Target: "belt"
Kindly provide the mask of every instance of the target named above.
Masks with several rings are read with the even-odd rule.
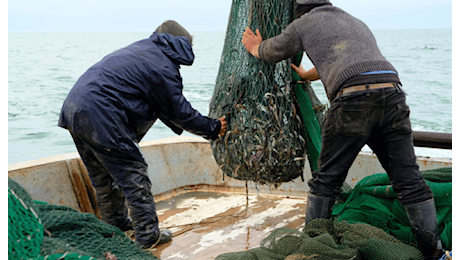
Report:
[[[339,96],[341,92],[343,96],[344,93],[345,94],[360,91],[364,91],[368,89],[379,89],[395,87],[396,86],[392,83],[379,83],[377,84],[359,85],[347,87],[348,88],[344,88],[338,92],[337,96]]]

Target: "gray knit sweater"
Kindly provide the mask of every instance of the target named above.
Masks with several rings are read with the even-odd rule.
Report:
[[[330,101],[336,96],[341,85],[347,80],[361,73],[378,70],[396,70],[381,53],[370,29],[361,21],[335,6],[327,5],[315,8],[308,13],[295,20],[279,35],[263,41],[259,48],[259,54],[262,60],[273,62],[277,62],[291,57],[304,50],[316,68]]]

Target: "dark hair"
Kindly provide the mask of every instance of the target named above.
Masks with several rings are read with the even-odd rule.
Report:
[[[296,3],[295,5],[295,9],[296,19],[300,17],[304,14],[309,12],[313,9],[320,6],[327,5],[325,4],[300,4]]]
[[[156,29],[155,32],[160,33],[167,33],[172,35],[173,36],[183,36],[187,37],[188,41],[189,41],[190,45],[193,45],[193,38],[185,28],[181,26],[178,22],[171,20],[167,20]]]

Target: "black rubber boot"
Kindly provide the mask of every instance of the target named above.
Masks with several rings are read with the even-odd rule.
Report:
[[[150,237],[150,240],[144,240],[146,239],[140,240],[135,240],[145,248],[152,248],[160,244],[162,244],[171,241],[173,236],[171,231],[166,229],[164,230],[160,230],[160,232],[155,234],[159,234],[158,235]]]
[[[444,252],[441,242],[439,238],[436,215],[436,210],[435,206],[434,199],[430,199],[422,202],[409,205],[405,205],[406,212],[408,216],[412,229],[413,233],[421,251],[426,259],[432,260],[436,259],[437,260],[441,257]]]
[[[322,218],[329,219],[331,216],[332,210],[335,203],[335,200],[327,197],[324,197],[316,195],[309,193],[307,197],[308,198],[307,202],[306,213],[305,225],[306,224],[312,220],[318,218]]]
[[[134,230],[133,228],[132,221],[128,218],[126,218],[124,222],[116,225],[121,231],[126,232],[124,231]]]
[[[160,233],[161,233],[160,238],[157,244],[161,244],[171,241],[172,239],[173,234],[172,233],[170,230],[164,229],[166,230],[161,230]]]

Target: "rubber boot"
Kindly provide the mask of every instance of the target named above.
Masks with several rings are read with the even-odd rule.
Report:
[[[126,218],[125,221],[117,225],[116,225],[120,230],[124,232],[127,231],[134,230],[132,223],[132,221],[128,218]]]
[[[171,241],[172,239],[173,234],[172,233],[170,230],[164,229],[166,230],[158,230],[160,231],[155,233],[158,235],[154,236],[152,236],[151,235],[150,240],[142,239],[143,240],[136,238],[136,241],[140,244],[145,248],[152,248],[160,244],[162,244]]]
[[[161,244],[171,241],[172,239],[173,234],[172,233],[170,230],[164,229],[166,230],[160,230],[160,235],[161,233],[159,240],[157,244]]]
[[[307,197],[308,198],[307,202],[306,213],[305,224],[307,224],[312,220],[317,218],[321,218],[328,219],[331,217],[332,210],[335,203],[335,199],[333,199],[316,195],[309,193]]]
[[[441,257],[444,252],[441,242],[439,238],[437,223],[435,203],[433,198],[422,202],[409,205],[405,205],[406,212],[408,216],[412,229],[412,231],[421,251],[426,259],[432,260],[436,259],[437,260]]]

